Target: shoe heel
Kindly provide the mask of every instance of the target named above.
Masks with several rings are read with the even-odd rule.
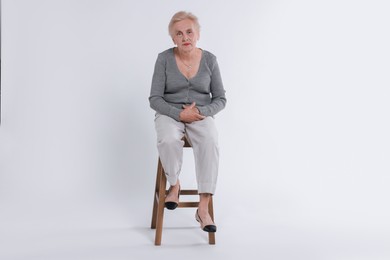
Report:
[[[195,214],[195,218],[197,222],[201,223],[201,222],[200,218],[198,214],[198,209]]]

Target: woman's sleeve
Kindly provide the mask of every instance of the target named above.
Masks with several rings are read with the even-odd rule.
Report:
[[[166,63],[164,58],[162,54],[159,54],[155,64],[154,73],[153,73],[151,89],[149,100],[150,106],[153,109],[157,112],[161,114],[169,116],[178,121],[180,121],[180,114],[181,110],[167,103],[164,99],[164,94],[166,82],[166,72],[165,74]]]
[[[211,99],[212,99],[210,104],[205,106],[197,107],[200,113],[201,114],[205,116],[213,116],[223,109],[225,107],[227,100],[225,96],[225,92],[218,64],[216,58],[214,57],[213,61],[213,65],[211,69],[211,81],[210,85]]]

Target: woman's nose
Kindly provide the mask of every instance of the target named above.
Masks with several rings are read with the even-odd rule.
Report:
[[[186,33],[182,39],[182,41],[186,41],[190,40],[190,36],[187,34]]]

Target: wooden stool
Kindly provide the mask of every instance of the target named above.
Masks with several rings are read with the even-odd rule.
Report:
[[[153,212],[151,226],[152,229],[156,229],[155,240],[155,245],[161,245],[162,232],[165,202],[165,198],[167,193],[168,195],[168,190],[166,190],[166,185],[167,181],[165,173],[159,157],[157,172],[155,190],[154,195]],[[199,202],[186,202],[180,201],[178,207],[179,208],[185,208],[198,207]],[[198,190],[181,190],[179,195],[198,195]],[[212,196],[210,196],[209,209],[209,214],[214,222],[213,205],[213,201]],[[209,239],[209,244],[215,244],[215,233],[208,233]],[[192,147],[189,143],[186,138],[182,139],[185,141],[184,147]]]

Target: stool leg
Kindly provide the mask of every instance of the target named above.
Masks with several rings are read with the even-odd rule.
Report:
[[[154,229],[156,228],[157,215],[158,201],[158,197],[160,184],[161,180],[160,167],[160,163],[158,163],[156,178],[155,189],[153,195],[153,211],[152,215],[151,228]]]
[[[213,204],[213,200],[212,196],[210,196],[209,207],[208,205],[209,209],[209,213],[213,221],[214,221],[214,217]],[[215,234],[214,232],[210,232],[208,233],[209,239],[209,243],[210,245],[214,245],[215,243]]]
[[[161,245],[162,231],[163,224],[164,210],[165,204],[166,184],[166,177],[160,160],[159,159],[158,172],[159,176],[160,174],[160,179],[158,197],[157,218],[155,240],[155,245]]]

